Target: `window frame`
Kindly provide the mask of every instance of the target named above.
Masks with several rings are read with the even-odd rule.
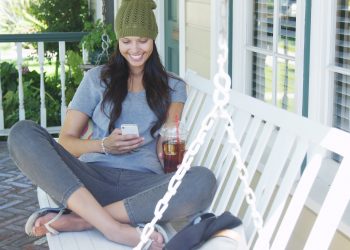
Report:
[[[333,94],[334,90],[333,86],[334,78],[334,73],[329,70],[335,66],[334,61],[332,64],[332,58],[334,58],[334,50],[328,48],[334,48],[331,46],[335,45],[335,38],[336,6],[336,0],[318,2],[318,4],[313,0],[311,24],[311,35],[310,37],[312,46],[310,48],[310,78],[309,117],[326,125],[332,126],[333,102]]]
[[[334,102],[334,75],[338,73],[350,76],[350,70],[336,66],[335,61],[336,26],[337,12],[337,0],[325,1],[327,2],[322,1],[318,4],[313,0],[311,27],[311,44],[315,44],[310,51],[310,93],[318,93],[310,95],[309,113],[311,118],[324,124],[329,126],[333,126]],[[323,57],[319,58],[322,53],[326,52]]]
[[[273,50],[269,53],[262,49],[253,46],[248,43],[252,40],[252,21],[251,14],[253,10],[253,1],[237,0],[233,0],[232,30],[231,31],[233,35],[232,44],[232,75],[233,89],[251,96],[252,68],[252,57],[248,54],[255,52],[261,53],[272,56],[274,57],[273,72],[274,72],[273,79],[273,92],[277,92],[277,58],[286,58],[289,56],[283,56],[277,52],[277,42],[279,38],[277,34],[273,38],[274,43]],[[296,106],[295,113],[302,115],[303,100],[303,91],[304,59],[304,41],[305,19],[306,5],[305,0],[297,0],[296,27],[296,52],[294,60],[295,60],[295,85],[296,89],[295,94],[295,104]],[[274,20],[279,21],[279,0],[274,0],[275,5],[274,12]],[[274,23],[274,33],[278,34],[279,23]]]

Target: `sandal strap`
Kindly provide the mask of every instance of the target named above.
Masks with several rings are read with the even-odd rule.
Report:
[[[49,221],[43,225],[45,226],[45,227],[49,232],[50,233],[54,235],[60,234],[59,233],[59,232],[50,226],[50,224],[58,220],[64,212],[65,210],[66,209],[61,209],[57,215]]]
[[[169,238],[164,228],[158,224],[155,224],[155,230],[162,235],[164,242],[165,243],[167,243],[169,240]]]

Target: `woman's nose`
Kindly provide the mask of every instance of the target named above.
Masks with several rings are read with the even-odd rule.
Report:
[[[133,50],[137,51],[139,48],[139,44],[137,42],[133,42],[132,44],[131,42],[131,50],[135,51]]]

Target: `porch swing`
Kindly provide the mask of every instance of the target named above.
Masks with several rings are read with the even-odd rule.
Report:
[[[175,193],[191,164],[205,166],[213,171],[218,181],[218,189],[211,205],[208,210],[218,215],[228,211],[242,219],[244,229],[239,231],[242,244],[253,250],[278,250],[289,249],[324,250],[328,249],[337,230],[343,228],[344,212],[349,205],[350,193],[343,190],[350,190],[350,150],[350,134],[335,128],[328,127],[265,103],[252,97],[230,90],[230,78],[225,72],[225,63],[227,58],[226,23],[227,0],[221,0],[221,30],[219,38],[220,53],[218,59],[219,69],[212,82],[189,70],[185,78],[188,88],[188,98],[181,118],[189,130],[188,150],[181,165],[169,184],[168,191],[155,207],[155,215],[151,222],[145,226],[139,245],[134,249],[141,249],[153,231],[154,225],[162,216],[171,198]],[[123,250],[131,248],[108,241],[96,229],[82,232],[65,232],[55,236],[47,235],[50,250],[100,249]],[[324,176],[335,154],[339,159],[330,185],[323,189],[320,173]],[[39,188],[38,195],[40,207],[55,206],[54,202]],[[175,233],[169,225],[164,225],[169,233]],[[305,219],[308,215],[313,221],[307,224]]]

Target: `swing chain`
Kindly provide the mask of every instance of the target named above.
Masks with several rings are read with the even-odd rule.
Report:
[[[239,172],[239,178],[243,184],[247,203],[250,207],[252,211],[252,216],[254,225],[259,235],[262,229],[263,221],[262,217],[256,207],[256,197],[253,190],[248,183],[248,170],[241,157],[241,148],[234,133],[234,124],[227,110],[227,106],[229,105],[229,98],[231,81],[229,76],[225,70],[228,55],[227,34],[227,0],[222,0],[221,9],[221,29],[219,33],[218,45],[219,49],[219,54],[217,62],[219,66],[218,72],[214,77],[214,83],[215,87],[213,98],[214,96],[214,102],[219,105],[219,113],[221,118],[227,120],[226,130],[228,137],[228,141],[232,148],[232,152],[236,161],[235,165]],[[220,95],[222,99],[219,99]]]
[[[99,65],[103,57],[103,55],[105,55],[107,59],[109,56],[109,52],[108,52],[111,41],[106,31],[102,34],[101,38],[102,42],[101,44],[102,48],[102,52],[98,55],[96,64]]]

